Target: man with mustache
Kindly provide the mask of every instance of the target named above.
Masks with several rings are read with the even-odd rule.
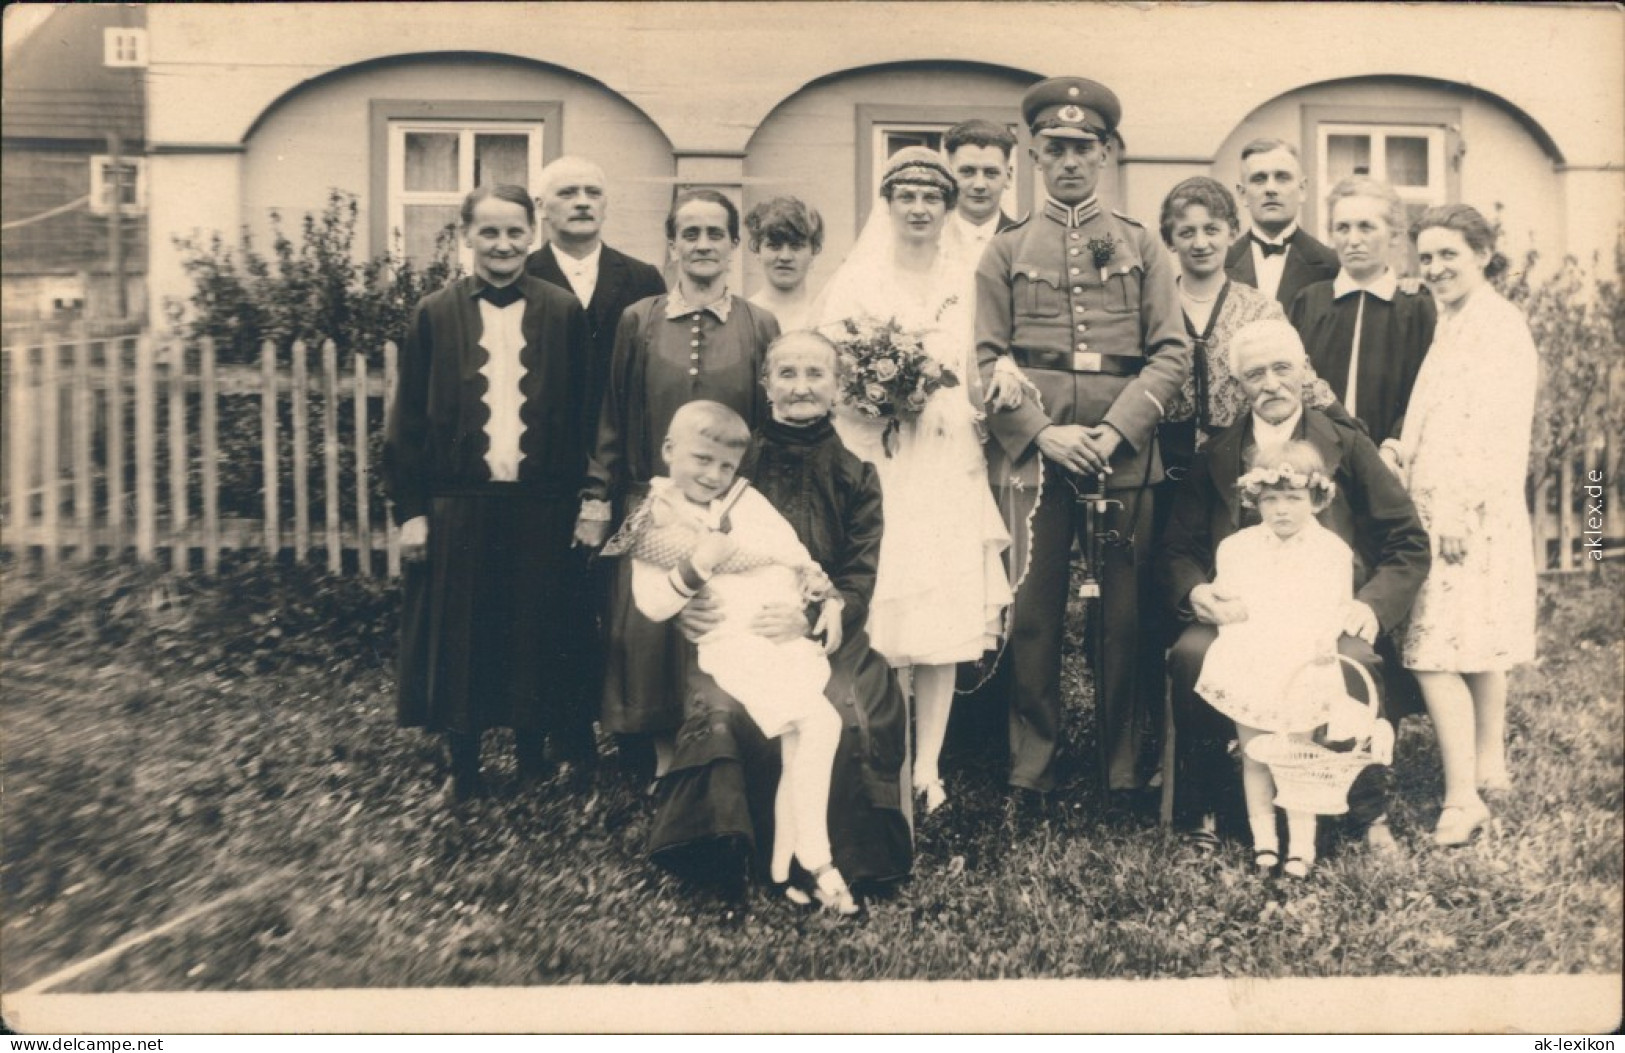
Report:
[[[546,244],[526,260],[525,272],[573,293],[586,311],[588,349],[582,418],[588,450],[596,437],[598,413],[612,355],[617,325],[625,309],[638,301],[666,292],[663,279],[657,268],[605,246],[601,236],[607,208],[606,177],[601,167],[585,158],[564,155],[542,169],[541,207],[545,221]],[[593,766],[596,756],[591,724],[601,696],[605,664],[603,630],[600,626],[609,588],[609,572],[603,563],[591,563],[578,578],[588,593],[577,601],[560,600],[577,610],[596,613],[579,621],[582,631],[577,736],[570,756],[560,758],[573,764],[577,774]],[[577,549],[585,561],[588,549]]]

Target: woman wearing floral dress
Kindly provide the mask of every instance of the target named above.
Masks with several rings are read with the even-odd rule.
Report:
[[[1384,456],[1405,481],[1434,545],[1433,567],[1419,594],[1401,639],[1404,666],[1415,672],[1438,736],[1445,777],[1444,806],[1434,834],[1438,845],[1459,845],[1470,841],[1490,816],[1480,792],[1504,792],[1510,788],[1505,755],[1506,670],[1534,658],[1535,580],[1530,522],[1524,494],[1539,361],[1525,317],[1485,280],[1505,263],[1494,251],[1494,233],[1480,213],[1466,205],[1428,209],[1413,228],[1423,276],[1440,308],[1439,328],[1417,379],[1400,438],[1384,444]]]
[[[972,269],[942,232],[957,195],[957,185],[939,154],[923,148],[907,148],[893,156],[881,180],[880,197],[856,246],[831,281],[819,315],[820,331],[838,341],[846,337],[846,321],[880,324],[893,319],[906,331],[921,334],[924,352],[959,377],[961,384],[936,391],[916,418],[904,423],[891,449],[884,448],[884,423],[866,419],[847,406],[836,411],[836,428],[847,447],[876,467],[880,477],[886,525],[869,625],[874,647],[896,667],[910,667],[918,733],[913,780],[931,812],[947,801],[938,766],[952,701],[957,663],[977,660],[997,643],[1003,612],[1013,597],[1000,554],[1010,542],[988,488],[978,423],[980,409],[972,340]]]

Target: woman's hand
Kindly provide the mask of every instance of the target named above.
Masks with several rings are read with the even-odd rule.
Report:
[[[678,628],[690,642],[696,643],[704,636],[716,628],[722,621],[720,605],[708,591],[702,591],[693,597],[677,616]]]
[[[1211,583],[1198,584],[1191,590],[1188,600],[1197,621],[1204,624],[1223,625],[1246,621],[1248,616],[1245,603]]]
[[[843,627],[842,616],[844,609],[844,601],[836,594],[831,594],[823,602],[818,619],[812,630],[813,638],[823,637],[825,655],[832,655],[840,648],[843,638]]]
[[[1025,380],[1020,371],[1008,358],[1000,357],[995,363],[986,389],[984,401],[991,411],[998,411],[1019,408],[1023,401]]]
[[[1456,564],[1465,560],[1467,553],[1466,538],[1461,536],[1447,535],[1440,535],[1438,539],[1439,543],[1439,556],[1445,563]]]
[[[1404,469],[1403,460],[1399,446],[1390,439],[1379,448],[1379,456],[1383,464],[1397,477],[1403,481]]]
[[[401,559],[407,562],[421,562],[427,559],[427,546],[429,523],[427,516],[417,516],[402,524],[400,531]]]
[[[804,610],[799,606],[788,604],[777,604],[764,607],[751,621],[750,631],[778,643],[784,643],[807,636],[809,628]]]

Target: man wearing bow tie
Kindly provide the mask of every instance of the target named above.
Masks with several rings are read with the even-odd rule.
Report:
[[[1255,287],[1287,307],[1300,290],[1309,284],[1334,279],[1340,267],[1335,252],[1298,227],[1298,218],[1308,181],[1302,174],[1297,148],[1280,139],[1258,139],[1246,144],[1241,153],[1242,179],[1236,188],[1251,217],[1251,232],[1231,246],[1226,262],[1226,272],[1232,280]]]

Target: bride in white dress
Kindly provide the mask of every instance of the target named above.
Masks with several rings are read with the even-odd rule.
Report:
[[[989,490],[979,428],[981,395],[973,348],[973,265],[958,249],[957,239],[944,237],[945,219],[953,209],[958,188],[940,155],[921,147],[896,153],[886,169],[872,214],[854,249],[831,280],[816,315],[821,332],[839,342],[846,319],[883,323],[894,318],[904,330],[921,334],[925,352],[955,373],[961,383],[934,393],[918,417],[903,424],[889,455],[883,447],[884,422],[870,420],[843,406],[835,414],[835,427],[847,448],[876,467],[882,486],[884,530],[868,629],[874,645],[894,667],[910,669],[916,719],[915,790],[925,794],[928,813],[947,801],[938,766],[953,696],[957,662],[977,660],[996,646],[1012,594],[1001,556],[1010,541]]]

